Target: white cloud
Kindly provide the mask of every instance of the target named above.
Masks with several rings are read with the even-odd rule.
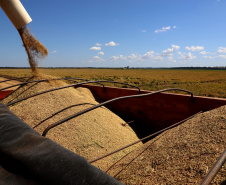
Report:
[[[94,61],[89,61],[87,62],[92,63]]]
[[[175,51],[180,49],[180,46],[174,45],[172,43],[172,47],[174,50]]]
[[[142,56],[142,59],[149,59],[154,57],[154,55],[152,55],[156,52],[152,51],[150,51],[146,53]]]
[[[167,50],[162,51],[161,56],[173,56],[173,54],[171,54],[175,51],[176,51],[180,49],[180,46],[174,45],[172,43],[172,48],[168,48]]]
[[[97,56],[92,57],[95,59],[99,59],[101,57]]]
[[[106,60],[102,58],[100,58],[99,57],[98,62],[102,62]]]
[[[120,61],[118,60],[123,61],[127,60],[127,57],[122,55],[118,56],[112,56],[111,59],[113,61]]]
[[[90,50],[101,50],[101,47],[91,47]]]
[[[163,59],[163,57],[159,56],[154,56],[153,59],[155,61],[162,61]]]
[[[99,52],[98,55],[104,55],[104,52]]]
[[[222,58],[226,59],[226,55],[219,55],[220,58]]]
[[[172,27],[175,29],[178,27],[174,26]]]
[[[140,55],[132,54],[129,56],[120,55],[118,56],[112,56],[111,59],[113,61],[126,61],[128,60],[130,62],[137,61],[141,61],[151,59],[153,61],[162,61],[163,59],[163,57],[162,57],[157,54],[155,55],[154,51],[150,51],[144,54],[145,55]]]
[[[178,58],[181,58],[185,60],[191,60],[196,59],[196,56],[195,56],[190,53],[185,54],[185,53],[178,52],[178,54],[181,56]]]
[[[186,46],[185,49],[188,50],[193,51],[197,51],[204,50],[204,47],[202,46],[192,46],[190,47]]]
[[[224,47],[219,47],[217,52],[218,54],[225,53],[226,53],[226,48]]]
[[[118,56],[120,57],[120,60],[127,60],[127,57],[122,55]]]
[[[203,58],[210,59],[214,59],[218,57],[214,56],[216,57],[208,56],[203,56]]]
[[[144,29],[145,30],[140,31],[143,33],[146,33],[148,31]]]
[[[102,46],[104,44],[96,43],[96,46]]]
[[[142,60],[151,59],[155,61],[159,61],[163,60],[163,57],[162,57],[158,55],[154,55],[155,52],[154,51],[150,51],[146,53],[142,56],[141,56],[139,60]]]
[[[226,59],[226,55],[221,55],[217,56],[213,56],[215,57],[211,56],[203,56],[203,58],[209,59],[222,58]]]
[[[119,45],[119,44],[112,41],[110,42],[105,44],[105,46],[115,46]]]
[[[171,29],[171,26],[167,26],[169,27],[163,27],[160,29],[155,30],[154,32],[157,33],[165,32]]]
[[[101,62],[106,61],[104,59],[98,56],[94,56],[93,59],[95,59],[95,62]],[[92,62],[93,62],[93,61],[92,60]]]
[[[201,51],[200,54],[205,55],[210,53],[211,52]]]
[[[116,61],[120,58],[116,56],[112,56],[111,59],[111,60]]]
[[[176,63],[176,60],[172,57],[174,56],[169,56],[168,59],[170,61]]]
[[[53,53],[57,53],[57,51],[53,51],[49,53],[55,54]]]
[[[161,56],[173,56],[172,52],[173,52],[172,48],[169,48],[169,49],[162,51]]]
[[[135,59],[137,58],[137,55],[134,54],[130,54],[132,55],[128,56],[128,59],[132,59],[130,60]]]

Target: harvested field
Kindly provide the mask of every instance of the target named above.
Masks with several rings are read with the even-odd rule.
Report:
[[[61,68],[54,68],[50,69],[39,69],[40,72],[46,74],[59,77],[63,77],[68,76],[76,78],[80,78],[92,80],[106,80],[122,82],[129,83],[133,85],[139,86],[142,90],[146,90],[155,91],[167,88],[180,88],[188,90],[193,92],[197,96],[204,96],[213,97],[226,98],[226,70],[190,70],[158,69],[99,69],[77,69],[69,68],[65,69]],[[15,77],[31,76],[31,69],[0,69],[0,75],[7,75]],[[122,85],[112,84],[107,85],[112,86],[122,87]]]
[[[91,160],[113,151],[119,148],[138,140],[137,136],[129,126],[123,126],[124,121],[105,107],[101,107],[64,123],[52,129],[46,136],[57,143],[82,156],[89,160]],[[80,88],[75,89],[73,88],[68,88],[40,95],[26,100],[9,107],[11,111],[15,113],[20,118],[25,122],[32,127],[37,126],[35,129],[41,134],[47,126],[54,123],[75,113],[97,104],[92,94],[88,89]],[[49,78],[49,82],[44,82],[36,84],[28,84],[20,88],[14,92],[2,102],[6,104],[11,101],[14,101],[30,95],[57,87],[68,85],[63,82],[51,80],[51,77],[44,76],[45,79]],[[104,170],[120,158],[135,148],[136,146],[133,147],[118,153],[112,156],[96,162],[92,164]],[[59,111],[64,109],[67,109],[62,112],[45,121],[38,126],[37,125],[44,120]],[[43,80],[43,76],[39,77],[35,77],[35,79],[42,78]]]
[[[161,184],[200,184],[203,179],[207,174],[213,165],[226,148],[226,106],[221,107],[198,115],[184,123],[176,127],[161,134],[143,145],[132,152],[109,169],[107,172],[111,175],[125,184],[154,184],[152,185]],[[211,184],[220,184],[226,180],[226,166],[225,163]]]

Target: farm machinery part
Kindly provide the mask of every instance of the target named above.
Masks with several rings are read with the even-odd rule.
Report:
[[[0,0],[0,5],[3,10],[8,17],[11,21],[17,30],[23,27],[32,21],[31,17],[29,15],[19,0]]]

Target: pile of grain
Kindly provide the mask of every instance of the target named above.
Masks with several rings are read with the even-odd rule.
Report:
[[[99,108],[66,122],[61,125],[56,127],[48,132],[47,137],[61,145],[89,160],[91,160],[113,151],[119,148],[138,140],[137,136],[129,126],[122,126],[124,121],[105,107],[101,107]],[[88,89],[82,88],[68,88],[56,91],[55,91],[31,98],[9,107],[11,111],[15,113],[20,118],[25,122],[32,127],[36,126],[38,124],[55,113],[70,106],[74,105],[74,106],[60,113],[48,120],[44,122],[39,126],[35,128],[41,134],[47,126],[54,123],[75,113],[97,104],[92,94]],[[44,82],[37,84],[27,84],[14,92],[2,102],[6,104],[11,101],[14,101],[32,94],[40,92],[57,87],[67,85],[63,82],[50,80],[49,82]],[[93,164],[103,170],[104,170],[116,161],[134,148],[131,148],[99,161],[98,161]],[[34,78],[38,80],[38,77]]]
[[[108,172],[111,175],[115,177],[123,183],[128,184],[154,184],[152,185],[161,184],[199,184],[207,174],[213,165],[226,148],[226,106],[224,106],[219,108],[196,116],[190,120],[172,129],[165,132],[138,148],[111,168]],[[220,172],[216,176],[212,184],[220,184],[226,180],[226,165],[224,165]]]
[[[2,77],[0,77],[0,89],[15,85],[19,84],[21,82],[13,80],[9,81],[8,81],[1,83],[1,81],[3,81],[8,80],[6,78]],[[18,87],[13,87],[8,89],[6,90],[14,90]]]
[[[37,75],[38,73],[38,63],[37,59],[40,58],[40,59],[45,58],[48,54],[48,50],[42,44],[42,43],[37,40],[31,32],[30,29],[26,26],[19,29],[18,30],[19,33],[21,37],[23,44],[24,47],[28,56],[29,63],[31,68],[34,75]]]

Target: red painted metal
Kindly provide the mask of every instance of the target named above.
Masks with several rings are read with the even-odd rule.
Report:
[[[6,90],[4,91],[0,91],[0,100],[3,100],[7,95],[13,91],[14,90]]]
[[[129,120],[135,120],[136,124],[142,127],[148,128],[149,132],[154,132],[160,130],[195,114],[201,111],[206,111],[214,109],[224,105],[226,105],[226,99],[221,98],[217,98],[194,96],[194,102],[191,101],[191,95],[174,94],[164,93],[160,93],[149,97],[133,98],[123,100],[111,103],[107,107],[116,113],[123,118]],[[102,101],[106,101],[118,97],[139,94],[138,90],[134,89],[121,88],[111,87],[103,87],[92,85],[82,85],[82,87],[88,88],[99,97]],[[150,93],[150,91],[141,91],[141,94]]]

